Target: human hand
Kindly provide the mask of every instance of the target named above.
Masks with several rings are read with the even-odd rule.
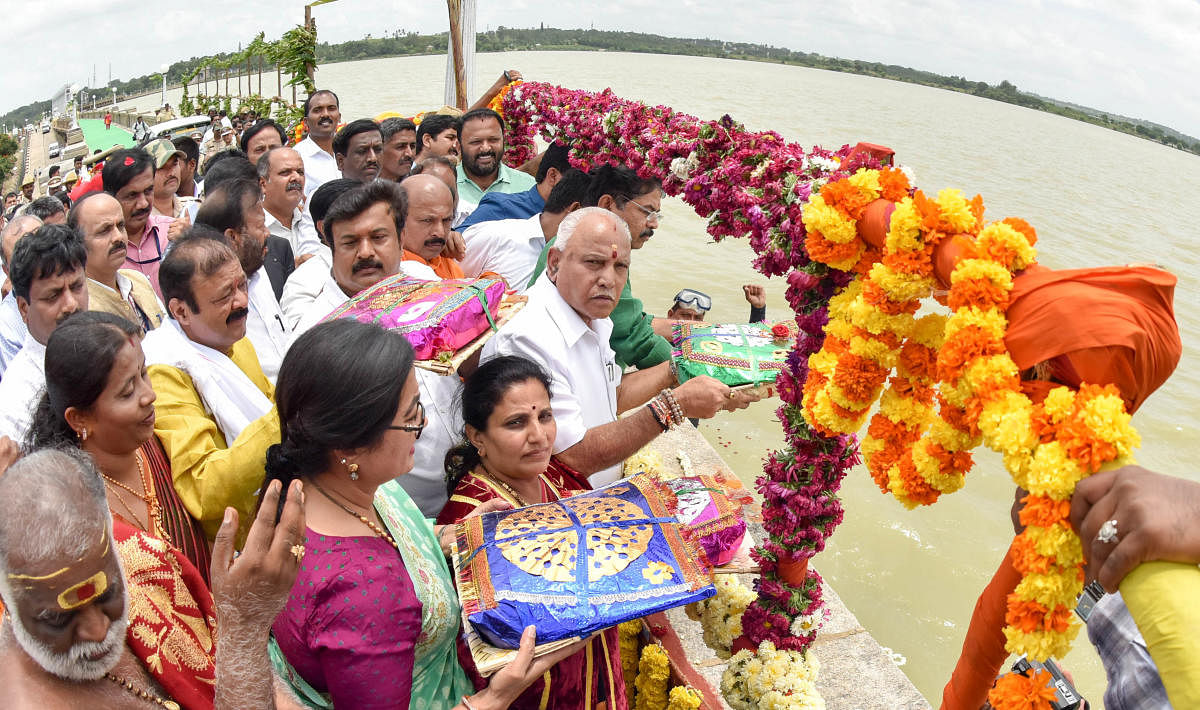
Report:
[[[0,436],[0,476],[13,464],[20,458],[21,454],[20,447],[11,439],[6,436]]]
[[[722,411],[732,411],[746,408],[752,403],[761,400],[764,395],[758,388],[752,387],[738,390],[730,390],[722,407]]]
[[[766,304],[765,287],[757,284],[747,284],[742,286],[745,299],[753,308],[764,308]]]
[[[1071,505],[1071,524],[1080,536],[1087,565],[1088,579],[1096,579],[1108,592],[1116,591],[1122,579],[1142,562],[1159,560],[1200,564],[1200,483],[1154,473],[1138,466],[1126,466],[1119,469],[1094,474],[1078,483]],[[1117,521],[1117,541],[1106,543],[1096,539],[1100,528],[1108,520]]]
[[[707,376],[697,376],[675,388],[672,392],[685,417],[705,419],[710,418],[723,409],[732,401],[729,397],[730,388],[714,378]]]
[[[465,241],[462,235],[456,231],[452,231],[447,234],[445,243],[440,255],[460,262],[465,256]]]
[[[456,543],[456,526],[452,524],[435,526],[435,532],[444,555],[449,558]],[[464,520],[482,515],[486,513],[512,509],[513,505],[502,499],[494,498],[483,502],[464,517]]]
[[[519,81],[523,80],[523,75],[517,69],[508,69],[498,78],[496,84],[501,87],[515,81]]]
[[[224,519],[215,539],[211,567],[212,593],[222,629],[241,628],[249,632],[260,629],[265,632],[283,607],[297,575],[305,539],[304,497],[302,483],[296,479],[290,486],[278,524],[274,522],[281,491],[281,483],[277,480],[270,483],[248,535],[244,549],[238,557],[234,558],[234,542],[238,529],[238,512],[227,507]]]
[[[531,625],[524,629],[516,658],[492,677],[487,688],[472,697],[472,705],[479,710],[486,708],[505,708],[529,686],[558,662],[580,651],[590,640],[584,639],[549,654],[535,658],[533,656],[537,629]]]
[[[173,220],[168,227],[167,237],[169,241],[174,241],[182,236],[183,232],[191,226],[190,221],[185,211],[180,217]]]

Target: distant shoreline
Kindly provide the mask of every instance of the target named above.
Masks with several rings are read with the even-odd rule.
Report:
[[[1200,140],[1160,124],[1122,116],[1024,92],[1006,80],[996,85],[890,64],[843,59],[759,44],[728,42],[716,39],[676,38],[633,32],[547,28],[517,29],[500,27],[495,30],[476,33],[477,54],[517,51],[612,51],[666,55],[711,57],[791,65],[882,78],[963,93],[1050,113],[1117,131],[1200,156]],[[317,47],[318,65],[373,59],[445,54],[437,49],[447,46],[446,32],[428,35],[396,32],[384,37],[366,37],[334,44],[320,43]],[[114,81],[111,85],[126,98],[161,90],[160,74],[149,74],[124,81]],[[50,108],[48,100],[17,108],[0,117],[0,122],[23,126]],[[175,86],[207,57],[175,62],[167,71],[168,85]],[[231,56],[227,53],[212,55],[219,59]]]

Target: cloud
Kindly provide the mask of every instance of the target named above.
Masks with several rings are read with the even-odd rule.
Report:
[[[1142,4],[1115,0],[1010,0],[964,3],[954,0],[844,0],[840,2],[783,2],[776,0],[683,0],[678,4],[647,0],[612,0],[602,6],[577,0],[479,1],[477,29],[532,26],[585,27],[761,43],[832,56],[895,64],[992,83],[1007,79],[1022,89],[1116,113],[1153,120],[1200,137],[1200,109],[1189,93],[1200,58],[1200,4],[1190,0],[1151,0]],[[49,96],[63,83],[89,83],[94,62],[100,83],[106,82],[109,60],[116,79],[157,71],[161,64],[219,51],[234,51],[261,29],[271,39],[303,20],[303,7],[294,0],[213,0],[201,4],[148,7],[111,0],[61,0],[53,16],[35,12],[12,13],[7,30],[23,41],[0,45],[0,63],[8,67],[38,66],[36,71],[6,73],[5,110]],[[440,32],[447,26],[444,5],[390,0],[345,0],[313,9],[322,41],[338,42],[372,33],[375,37],[397,30]],[[36,47],[68,49],[39,54]]]

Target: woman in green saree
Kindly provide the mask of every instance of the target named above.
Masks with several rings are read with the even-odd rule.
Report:
[[[294,342],[283,362],[276,391],[282,441],[268,450],[266,485],[277,477],[286,486],[295,477],[306,483],[306,540],[293,551],[303,559],[290,599],[273,626],[272,657],[279,674],[309,708],[412,708],[482,710],[505,707],[564,653],[532,659],[533,632],[527,628],[518,659],[495,675],[488,687],[475,694],[457,660],[455,641],[460,627],[460,608],[441,542],[430,524],[399,486],[381,486],[411,469],[414,443],[426,422],[412,366],[413,351],[402,335],[350,320],[337,320],[314,327]]]

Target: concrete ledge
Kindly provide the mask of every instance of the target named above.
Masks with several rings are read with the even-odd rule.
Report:
[[[823,596],[828,616],[812,649],[821,664],[818,686],[829,710],[922,710],[931,707],[899,667],[844,604],[831,586],[823,584]],[[695,474],[734,473],[693,426],[686,424],[661,436],[650,445],[658,453],[667,471],[682,472],[677,456],[681,450],[688,456]],[[688,661],[719,694],[721,679],[727,664],[703,643],[701,625],[687,618],[682,608],[667,611],[667,617],[679,637]],[[765,535],[759,523],[748,521],[751,534],[759,541]],[[739,575],[741,582],[752,589],[753,576]],[[819,556],[815,558],[814,567],[819,568]]]

